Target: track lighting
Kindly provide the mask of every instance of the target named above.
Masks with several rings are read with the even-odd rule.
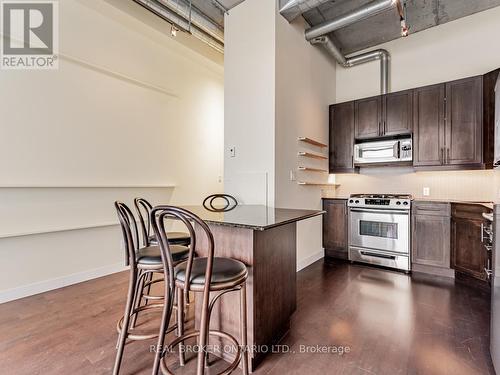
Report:
[[[176,37],[177,35],[177,31],[179,31],[177,27],[174,26],[176,25],[171,25],[171,35],[172,37]]]

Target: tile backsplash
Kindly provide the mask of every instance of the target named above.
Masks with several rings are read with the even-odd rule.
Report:
[[[336,183],[340,185],[337,189],[324,192],[324,197],[345,197],[355,193],[404,193],[411,194],[416,198],[442,199],[480,201],[500,201],[500,171],[489,170],[485,171],[447,171],[415,172],[411,169],[405,168],[377,168],[371,169],[365,168],[358,174],[336,174]],[[424,188],[429,188],[429,195],[424,197]]]

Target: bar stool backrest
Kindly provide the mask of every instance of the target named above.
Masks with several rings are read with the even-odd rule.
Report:
[[[122,202],[116,201],[115,206],[119,220],[123,235],[124,244],[125,252],[125,265],[128,266],[136,267],[136,252],[139,248],[139,233],[136,221],[134,216],[132,212],[127,205]]]
[[[235,208],[238,204],[237,199],[231,195],[227,194],[213,194],[206,197],[203,202],[203,205],[207,210],[215,212],[225,212],[230,211]],[[221,200],[225,201],[225,205],[221,207],[214,206],[214,201]]]
[[[190,236],[190,245],[186,268],[184,291],[189,291],[189,282],[191,278],[191,273],[193,261],[195,257],[196,247],[197,242],[195,230],[193,224],[201,228],[201,233],[204,233],[207,239],[207,263],[205,273],[205,279],[210,281],[212,277],[214,250],[214,240],[213,235],[209,227],[203,220],[193,213],[187,210],[172,206],[162,205],[152,208],[150,219],[154,232],[159,242],[165,275],[165,290],[170,290],[170,300],[169,305],[172,304],[175,286],[174,281],[174,262],[170,251],[170,247],[165,226],[166,219],[176,219],[182,221],[187,228]],[[203,294],[203,304],[208,306],[210,287],[210,282],[205,282]],[[167,308],[171,309],[171,305]]]
[[[135,198],[134,203],[136,210],[141,226],[143,246],[148,247],[150,244],[150,237],[152,233],[152,225],[150,219],[150,215],[153,208],[150,202],[143,198]]]

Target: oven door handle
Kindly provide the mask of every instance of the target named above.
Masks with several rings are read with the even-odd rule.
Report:
[[[400,214],[404,214],[409,215],[410,211],[411,210],[404,210],[390,209],[386,210],[382,209],[379,210],[375,209],[364,209],[352,208],[351,206],[350,211],[353,212],[363,213],[367,212],[374,213],[379,213],[394,214],[392,213]]]
[[[375,253],[363,251],[360,251],[361,254],[365,256],[380,258],[394,260],[396,260],[396,256],[390,255],[386,255]]]

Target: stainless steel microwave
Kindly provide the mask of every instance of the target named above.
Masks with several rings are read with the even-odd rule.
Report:
[[[380,140],[365,141],[354,145],[354,165],[373,164],[384,164],[402,162],[411,162],[413,159],[413,145],[411,136],[409,137],[400,139]]]

